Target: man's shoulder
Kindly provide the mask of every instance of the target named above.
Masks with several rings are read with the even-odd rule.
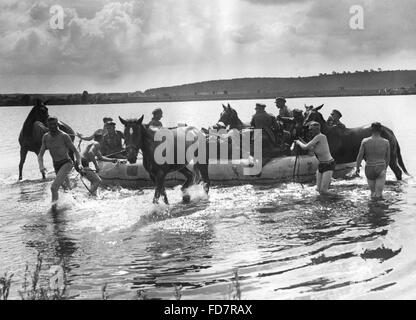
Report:
[[[66,133],[60,130],[59,131],[58,136],[62,137],[64,140],[70,139],[70,136]]]
[[[361,143],[363,145],[367,144],[372,138],[370,137],[366,137],[368,138],[364,138]]]

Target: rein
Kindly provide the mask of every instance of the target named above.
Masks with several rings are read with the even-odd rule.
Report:
[[[299,170],[300,166],[299,155],[300,157],[298,150],[299,150],[297,146],[295,144],[294,148],[295,152],[295,161],[293,169],[293,173],[292,178],[293,182],[299,182],[301,185],[304,190],[304,186],[302,182],[300,182],[298,178]],[[299,181],[295,181],[297,180]]]

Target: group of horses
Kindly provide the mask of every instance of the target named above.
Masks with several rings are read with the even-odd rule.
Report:
[[[158,164],[154,157],[154,151],[163,142],[154,140],[155,131],[143,124],[144,115],[136,119],[127,119],[119,118],[124,127],[125,144],[127,159],[130,163],[136,163],[140,150],[143,156],[143,165],[155,185],[155,191],[153,202],[157,203],[161,195],[167,205],[168,201],[165,188],[165,178],[168,173],[178,171],[184,175],[186,180],[182,187],[184,202],[189,202],[190,196],[186,191],[189,186],[202,180],[204,189],[208,193],[210,185],[208,170],[208,161],[193,163],[193,170],[191,170],[188,162],[180,164],[176,162],[169,164]],[[312,121],[320,123],[322,132],[327,136],[331,154],[338,164],[355,162],[361,142],[365,138],[371,136],[371,128],[367,126],[354,128],[329,127],[319,111],[324,105],[315,108],[309,107],[303,114],[303,124],[306,129],[307,124]],[[22,170],[28,151],[39,153],[43,136],[47,129],[48,108],[43,104],[38,104],[33,107],[24,123],[19,136],[20,151],[19,180],[22,180]],[[408,175],[401,154],[399,144],[392,130],[383,126],[382,137],[389,140],[391,153],[390,166],[398,181],[402,179],[402,170]],[[249,126],[241,121],[238,116],[237,111],[229,105],[223,105],[223,110],[217,123],[233,131],[238,133]],[[174,139],[174,148],[177,149],[178,132],[182,130],[185,135],[190,133],[197,137],[202,131],[205,135],[207,131],[190,126],[171,128]],[[74,131],[66,123],[59,122],[60,129],[70,135],[72,142],[75,137]],[[188,148],[196,141],[186,141],[185,149],[181,151],[186,153]]]

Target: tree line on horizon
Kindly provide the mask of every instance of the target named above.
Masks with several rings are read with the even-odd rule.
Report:
[[[372,69],[352,72],[346,71],[339,72],[333,71],[332,74],[321,73],[317,76],[290,78],[245,78],[222,80],[214,80],[168,87],[164,87],[126,93],[89,93],[86,89],[82,93],[66,94],[0,94],[0,106],[32,106],[37,98],[50,105],[68,105],[145,102],[223,99],[266,98],[281,95],[289,97],[312,96],[374,95],[379,94],[416,94],[416,71],[403,70],[385,71],[378,67],[377,71]]]

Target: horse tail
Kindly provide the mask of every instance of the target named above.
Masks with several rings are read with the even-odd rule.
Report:
[[[402,158],[401,153],[400,147],[398,141],[397,142],[397,151],[398,163],[399,165],[406,175],[410,176],[410,175],[407,170],[405,166]]]

